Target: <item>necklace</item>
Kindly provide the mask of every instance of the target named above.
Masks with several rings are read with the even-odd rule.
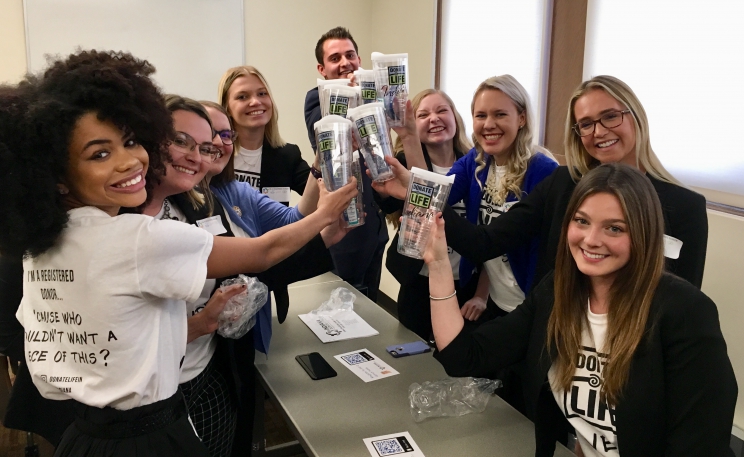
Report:
[[[490,196],[492,202],[498,205],[502,203],[503,197],[499,196],[500,185],[499,187],[500,177],[498,173],[495,160],[491,160],[489,170],[486,181],[484,192]]]
[[[170,206],[168,202],[167,197],[163,202],[163,206],[164,210],[163,214],[160,219],[163,220],[178,220],[178,218],[171,215],[170,210]]]

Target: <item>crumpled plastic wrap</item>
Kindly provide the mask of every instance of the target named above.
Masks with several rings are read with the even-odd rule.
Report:
[[[311,311],[311,314],[322,315],[334,314],[343,311],[353,311],[353,304],[356,298],[355,294],[348,289],[343,287],[340,287],[333,290],[331,293],[330,299],[322,303],[321,306],[316,309]]]
[[[257,279],[253,277],[248,277],[241,274],[236,278],[228,279],[222,282],[221,289],[237,284],[246,284],[246,290],[230,298],[218,318],[218,334],[226,338],[237,339],[243,337],[255,324],[257,311],[266,304],[268,297],[268,287]]]
[[[482,378],[466,377],[462,378],[450,378],[434,381],[427,381],[422,384],[414,383],[409,387],[409,398],[411,413],[415,422],[421,422],[427,418],[432,417],[459,416],[475,412],[479,413],[485,411],[489,398],[503,383],[499,380],[493,380]]]

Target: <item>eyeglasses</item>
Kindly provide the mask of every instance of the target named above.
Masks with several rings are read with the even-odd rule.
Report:
[[[185,153],[189,151],[194,151],[198,145],[198,150],[203,159],[210,162],[222,156],[221,151],[215,146],[211,144],[198,144],[191,136],[184,132],[177,131],[174,138],[171,143],[171,144]]]
[[[615,128],[621,125],[624,119],[624,114],[631,113],[631,110],[626,110],[622,111],[613,111],[605,113],[599,118],[595,120],[585,120],[574,124],[572,128],[578,136],[583,137],[592,134],[595,130],[596,124],[600,122],[603,127],[610,129]]]
[[[227,145],[233,144],[234,141],[237,137],[237,132],[233,130],[221,130],[219,131],[215,131],[215,136],[219,136],[222,142]]]

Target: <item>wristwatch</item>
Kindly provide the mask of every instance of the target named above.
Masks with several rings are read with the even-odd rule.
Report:
[[[312,165],[310,169],[310,172],[316,180],[322,178],[322,172],[319,170],[313,165]]]

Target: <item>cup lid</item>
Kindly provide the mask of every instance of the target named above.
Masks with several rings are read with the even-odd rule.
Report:
[[[347,96],[351,97],[358,96],[361,90],[358,86],[354,86],[354,87],[346,85],[334,84],[327,84],[323,86],[323,90],[336,90],[340,93]]]
[[[347,118],[358,118],[378,113],[385,108],[384,107],[382,102],[374,102],[362,105],[355,108],[352,108],[347,111]]]
[[[454,183],[455,175],[446,176],[426,170],[415,167],[411,167],[411,173],[416,176],[425,179],[425,180],[435,182],[442,185],[451,185]]]
[[[390,60],[408,58],[408,53],[386,54],[381,53],[377,52],[373,52],[371,55],[371,61]]]
[[[342,124],[351,127],[353,123],[349,120],[337,115],[329,115],[322,118],[318,121],[314,123],[314,129],[319,130],[325,127],[329,127],[335,124]]]

